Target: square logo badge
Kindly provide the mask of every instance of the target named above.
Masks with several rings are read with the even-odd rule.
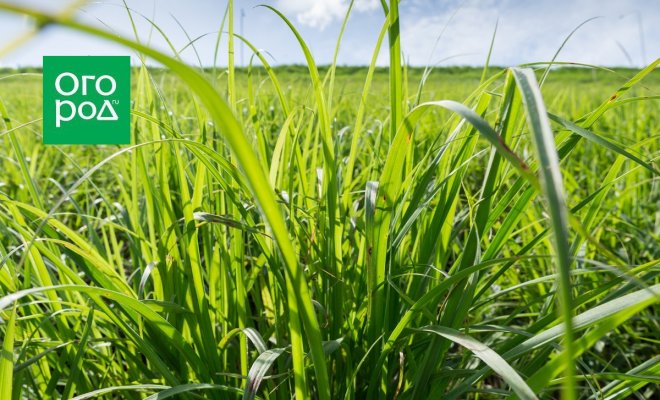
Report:
[[[43,56],[43,144],[67,144],[90,145],[113,144],[130,144],[130,56]]]

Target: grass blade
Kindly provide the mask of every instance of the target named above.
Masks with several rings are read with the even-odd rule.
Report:
[[[0,391],[4,396],[11,397],[13,389],[14,348],[14,344],[16,328],[16,307],[13,307],[9,319],[6,323],[6,327],[2,347],[2,353],[0,359]]]
[[[570,221],[566,204],[561,172],[553,134],[540,90],[532,69],[513,69],[512,71],[521,93],[523,103],[539,162],[543,193],[547,202],[552,228],[553,242],[555,249],[555,256],[559,278],[559,304],[565,327],[564,334],[564,345],[566,349],[564,359],[567,381],[562,390],[564,398],[571,400],[576,399],[576,391],[574,357],[574,337],[572,323],[573,304],[572,287],[570,276],[571,264],[568,226]]]
[[[278,357],[284,353],[286,349],[279,348],[277,349],[270,349],[260,354],[254,362],[249,371],[246,386],[246,390],[243,395],[243,400],[250,400],[254,399],[266,374]]]
[[[505,361],[502,357],[490,348],[477,340],[454,329],[435,325],[415,329],[416,331],[432,333],[439,335],[470,350],[474,355],[480,359],[503,378],[511,387],[514,392],[522,399],[529,400],[534,400],[539,399],[510,364]]]

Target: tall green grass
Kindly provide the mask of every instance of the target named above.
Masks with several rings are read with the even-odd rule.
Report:
[[[407,399],[430,398],[652,398],[659,375],[657,304],[660,299],[658,267],[658,82],[656,61],[636,73],[588,66],[581,69],[549,69],[557,60],[502,70],[489,66],[480,71],[418,71],[402,64],[398,1],[383,2],[383,28],[375,38],[371,65],[356,72],[335,66],[342,40],[339,36],[332,66],[320,68],[294,24],[274,7],[262,9],[291,30],[291,45],[299,47],[307,62],[305,70],[271,68],[267,56],[233,30],[234,2],[230,0],[216,43],[228,40],[227,68],[204,69],[185,65],[173,44],[169,55],[150,48],[136,30],[132,40],[74,20],[71,9],[57,15],[0,1],[0,10],[30,17],[38,28],[56,24],[119,43],[136,52],[143,65],[134,68],[132,145],[125,148],[41,146],[39,76],[10,73],[0,78],[0,139],[6,143],[0,154],[0,305],[1,326],[0,389],[3,398],[232,398]],[[254,52],[248,68],[236,68],[233,60],[237,40]],[[376,58],[387,42],[391,64],[385,72],[376,67]],[[147,68],[146,58],[161,64],[163,69]],[[143,17],[126,8],[130,20]],[[341,31],[351,22],[350,7]]]

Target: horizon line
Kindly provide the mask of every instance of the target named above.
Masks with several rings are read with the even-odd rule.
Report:
[[[532,62],[513,65],[472,65],[466,64],[444,65],[437,65],[433,66],[425,65],[406,65],[405,68],[420,69],[483,69],[487,67],[489,69],[504,69],[523,66],[530,67],[537,67],[551,66],[555,68],[573,68],[596,69],[624,69],[633,70],[645,68],[645,66],[605,65],[591,65],[582,63],[564,62]],[[4,65],[0,64],[0,70],[14,70],[43,69],[43,65]],[[308,65],[303,63],[293,63],[289,64],[280,64],[270,65],[271,68],[303,68],[308,69]],[[372,67],[367,64],[337,64],[335,68],[356,68],[361,69]],[[205,70],[210,69],[227,69],[228,65],[205,65],[200,68]],[[264,68],[263,64],[258,64],[250,66],[236,65],[233,68],[242,70],[250,68]],[[168,69],[160,65],[152,65],[147,63],[147,68],[154,69]],[[321,64],[316,66],[319,69],[329,68],[333,66],[332,64]],[[388,65],[376,65],[375,69],[386,70],[390,68]],[[139,67],[144,64],[139,63],[131,63],[131,67]],[[188,66],[198,69],[201,67],[188,64]]]

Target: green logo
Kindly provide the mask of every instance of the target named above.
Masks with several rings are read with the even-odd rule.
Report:
[[[43,144],[130,144],[130,56],[43,56]]]

